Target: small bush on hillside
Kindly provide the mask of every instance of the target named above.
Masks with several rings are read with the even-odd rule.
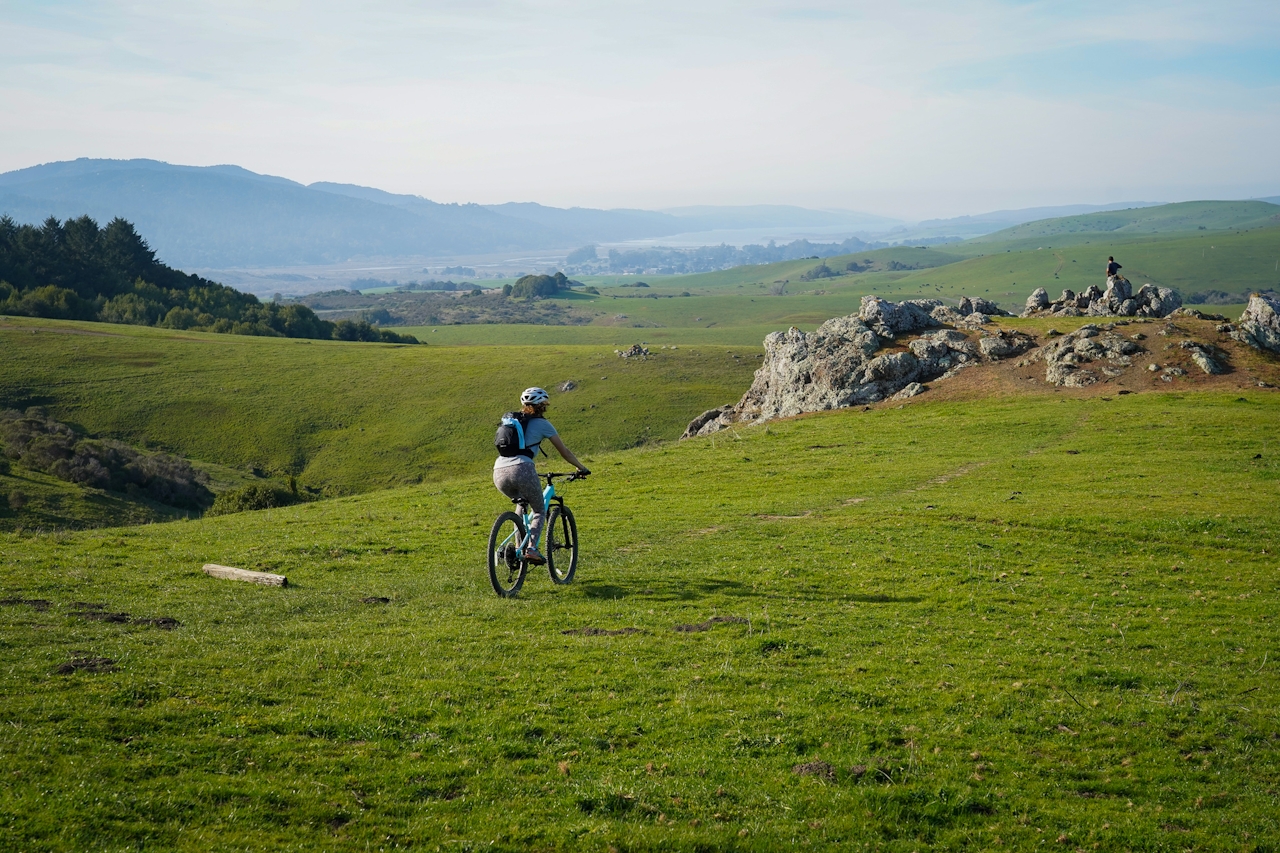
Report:
[[[840,274],[833,270],[825,263],[823,263],[800,275],[801,281],[811,281],[828,278],[835,277]]]
[[[92,439],[79,435],[70,427],[47,417],[42,409],[33,408],[24,413],[13,410],[0,411],[0,435],[4,440],[6,457],[20,461],[28,468],[50,474],[63,480],[89,487],[138,495],[170,506],[187,509],[202,509],[212,503],[213,495],[207,486],[208,477],[184,460],[168,454],[140,451],[121,442],[108,439]]]
[[[288,506],[299,502],[299,498],[292,492],[270,483],[254,483],[240,489],[223,493],[217,497],[207,514],[213,516]]]
[[[8,505],[10,509],[16,512],[22,509],[27,503],[27,497],[22,491],[15,489],[8,496]]]
[[[335,340],[351,341],[417,344],[418,340],[415,336],[406,334],[398,334],[385,329],[378,329],[366,321],[339,320],[335,325],[333,336]]]
[[[559,292],[569,290],[572,284],[561,271],[551,275],[525,275],[517,280],[509,295],[522,298],[543,297],[553,297]]]

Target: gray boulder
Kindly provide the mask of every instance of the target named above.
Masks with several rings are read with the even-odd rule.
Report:
[[[1080,294],[1066,288],[1058,300],[1048,302],[1048,295],[1041,287],[1029,297],[1021,317],[1048,316],[1121,316],[1166,317],[1182,305],[1181,297],[1173,290],[1146,283],[1134,294],[1131,283],[1122,277],[1108,277],[1106,291],[1100,290],[1093,284]]]
[[[1226,372],[1226,368],[1219,360],[1215,358],[1204,349],[1197,349],[1192,351],[1191,356],[1193,361],[1207,374],[1214,375],[1221,374]]]
[[[949,374],[981,359],[981,349],[962,332],[952,329],[932,330],[909,342],[907,351],[877,354],[883,337],[922,326],[926,329],[939,323],[929,313],[943,306],[935,300],[915,300],[895,304],[873,297],[864,298],[860,315],[837,318],[825,322],[812,334],[793,327],[785,332],[775,332],[764,338],[765,357],[750,387],[737,404],[709,410],[691,421],[682,438],[707,435],[737,423],[755,423],[804,413],[881,402],[911,387]]]
[[[1179,342],[1179,347],[1189,352],[1193,362],[1207,374],[1216,375],[1228,372],[1225,363],[1225,353],[1215,347],[1201,343],[1197,341],[1188,339]]]
[[[1138,309],[1138,316],[1168,316],[1183,306],[1183,299],[1169,287],[1156,288],[1156,295],[1148,298],[1147,303]]]
[[[721,422],[721,418],[731,413],[734,407],[732,403],[708,410],[692,420],[681,437],[682,440],[695,436],[709,434],[725,427],[732,421]]]
[[[872,329],[883,339],[890,340],[900,334],[916,332],[925,329],[936,327],[941,324],[930,315],[932,311],[945,305],[940,300],[907,300],[894,304],[872,294],[862,298],[859,317],[865,325]]]
[[[859,347],[867,356],[879,349],[880,343],[878,335],[870,329],[856,316],[848,316],[830,319],[819,326],[815,333],[816,336],[827,339],[844,341]]]
[[[999,307],[996,303],[981,297],[961,297],[956,311],[963,316],[978,313],[990,316],[1012,316]],[[1047,305],[1047,293],[1045,299]]]
[[[1021,354],[1034,347],[1034,340],[1024,333],[1006,330],[994,335],[984,336],[978,340],[978,345],[981,355],[991,360],[1000,360]]]
[[[1280,298],[1269,294],[1252,294],[1245,310],[1231,335],[1234,339],[1258,349],[1280,354]]]
[[[1068,387],[1083,387],[1099,381],[1100,375],[1116,375],[1117,369],[1132,365],[1131,355],[1144,351],[1136,342],[1110,331],[1105,331],[1093,324],[1087,324],[1076,331],[1056,339],[1043,347],[1041,354],[1046,366],[1046,381],[1054,385]]]

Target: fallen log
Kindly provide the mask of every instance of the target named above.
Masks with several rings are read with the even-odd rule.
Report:
[[[256,583],[264,585],[284,587],[288,585],[287,576],[246,570],[214,564],[205,564],[202,572],[212,577]]]

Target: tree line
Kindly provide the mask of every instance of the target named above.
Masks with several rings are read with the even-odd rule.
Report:
[[[94,321],[224,333],[298,338],[418,343],[416,338],[379,329],[365,322],[345,320],[335,323],[318,318],[310,308],[296,304],[263,303],[255,296],[164,265],[130,222],[118,217],[102,228],[88,215],[62,222],[51,216],[40,225],[18,224],[6,215],[0,218],[0,314]]]

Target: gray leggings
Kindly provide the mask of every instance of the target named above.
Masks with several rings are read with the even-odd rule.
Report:
[[[540,535],[544,520],[545,508],[541,484],[537,475],[535,465],[531,459],[522,458],[519,464],[494,469],[493,476],[494,484],[503,494],[512,499],[521,498],[527,502],[531,511],[529,530],[532,542],[536,546],[540,540]]]

